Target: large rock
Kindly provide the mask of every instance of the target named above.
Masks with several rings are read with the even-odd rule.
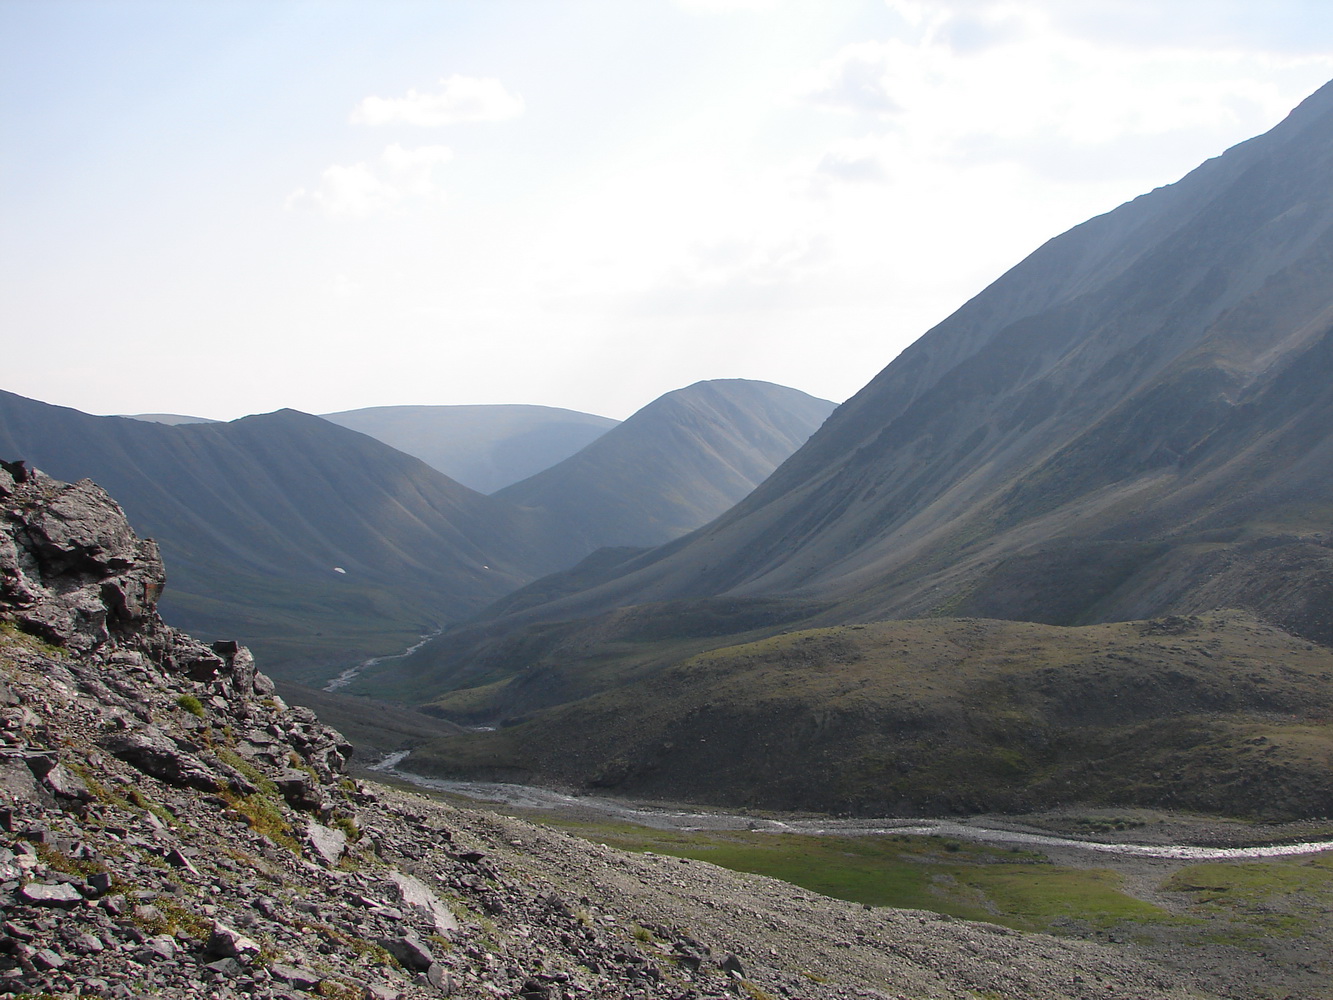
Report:
[[[415,934],[409,932],[398,936],[381,938],[378,943],[407,969],[414,971],[425,972],[436,962],[428,945]]]
[[[307,841],[314,855],[330,867],[334,866],[341,860],[347,849],[347,836],[340,830],[328,827],[311,820],[307,826]]]
[[[118,734],[102,739],[101,746],[113,755],[125,761],[144,773],[178,787],[188,787],[209,792],[217,791],[224,783],[220,776],[199,758],[181,749],[161,732],[153,729],[145,729],[140,731]]]
[[[406,906],[419,908],[429,915],[438,934],[448,935],[459,930],[459,924],[453,913],[426,884],[414,876],[395,870],[389,873],[400,900]]]
[[[259,944],[240,932],[222,923],[214,921],[206,950],[210,954],[233,959],[247,965],[259,957],[261,949]]]
[[[115,633],[124,633],[152,617],[166,578],[157,544],[135,536],[121,508],[99,487],[87,479],[71,485],[32,472],[19,484],[6,472],[5,498],[10,507],[0,529],[0,595],[15,609],[20,624],[53,643],[81,651],[99,648]]]
[[[82,904],[83,896],[74,886],[64,883],[49,884],[29,883],[19,889],[17,894],[20,901],[37,906],[71,908]]]

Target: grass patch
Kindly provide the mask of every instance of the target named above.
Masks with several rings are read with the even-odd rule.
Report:
[[[302,849],[295,839],[284,809],[276,784],[255,766],[240,755],[228,749],[218,749],[218,758],[239,772],[258,788],[257,792],[243,796],[230,788],[220,789],[219,794],[231,808],[242,815],[251,829],[279,845],[299,855]]]
[[[1226,916],[1235,928],[1223,930],[1218,937],[1243,946],[1248,942],[1261,949],[1264,938],[1301,936],[1326,932],[1329,912],[1333,912],[1333,857],[1326,854],[1309,857],[1261,859],[1239,863],[1216,862],[1193,865],[1181,869],[1161,883],[1164,890],[1187,894],[1191,911]]]
[[[316,995],[327,1000],[361,1000],[365,995],[365,987],[338,983],[325,979],[316,986],[315,991]]]
[[[343,832],[347,838],[349,843],[355,843],[359,841],[361,836],[361,831],[355,820],[347,816],[334,816],[330,822],[330,826]]]
[[[586,839],[628,850],[707,861],[725,868],[777,878],[828,896],[868,905],[927,910],[966,919],[983,920],[1023,930],[1058,932],[1072,920],[1087,928],[1110,929],[1123,922],[1178,923],[1182,919],[1122,891],[1120,875],[1108,870],[1064,868],[1047,863],[1042,855],[1030,851],[921,836],[828,837],[747,832],[694,832],[657,830],[625,824],[593,824],[546,820]]]
[[[31,652],[53,659],[65,659],[68,655],[67,650],[21,629],[14,622],[0,621],[0,638],[24,648]]]
[[[185,711],[199,718],[203,718],[204,714],[204,709],[202,703],[195,695],[188,693],[184,693],[177,698],[176,704]]]
[[[105,865],[99,861],[88,859],[76,859],[49,845],[40,843],[34,845],[39,859],[50,869],[85,879],[95,874],[105,873],[106,869]]]
[[[277,844],[299,855],[302,850],[294,837],[289,823],[280,806],[272,799],[260,793],[241,796],[230,789],[224,789],[219,793],[229,806],[243,817],[251,829]]]
[[[167,826],[172,827],[178,826],[180,821],[168,808],[150,799],[137,788],[131,787],[126,792],[126,801],[133,806],[151,813]]]
[[[196,941],[207,941],[211,932],[211,922],[170,897],[158,896],[151,905],[159,915],[146,919],[135,917],[133,922],[145,932],[151,935],[167,934],[172,935],[183,932]]]

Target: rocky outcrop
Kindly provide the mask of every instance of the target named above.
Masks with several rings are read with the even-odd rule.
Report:
[[[155,542],[136,538],[122,512],[105,492],[87,480],[71,485],[25,470],[20,462],[0,470],[0,501],[6,505],[4,529],[0,531],[0,599],[19,626],[55,644],[84,653],[104,646],[116,635],[130,635],[154,625],[155,603],[165,584],[165,572]]]

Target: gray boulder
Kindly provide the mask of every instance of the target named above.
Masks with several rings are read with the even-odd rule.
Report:
[[[116,757],[125,761],[144,773],[177,787],[187,787],[209,792],[215,792],[223,783],[220,777],[199,758],[181,749],[171,740],[157,730],[145,729],[140,731],[117,734],[104,738],[99,745]]]

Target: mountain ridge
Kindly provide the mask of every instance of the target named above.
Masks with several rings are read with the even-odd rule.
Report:
[[[447,622],[459,620],[540,576],[571,567],[615,533],[644,525],[654,538],[686,531],[750,488],[798,444],[831,405],[782,386],[739,382],[689,386],[630,424],[615,463],[584,461],[574,508],[539,509],[478,493],[369,435],[290,408],[231,421],[171,425],[123,417],[98,417],[0,391],[0,453],[23,458],[64,479],[94,478],[111,485],[138,526],[160,538],[179,578],[163,608],[172,620],[204,634],[244,634],[286,680],[315,683],[372,656],[396,653]],[[619,520],[595,523],[608,504],[620,508]],[[649,437],[659,446],[648,463]],[[703,398],[729,404],[704,407]]]
[[[578,558],[604,547],[642,547],[665,543],[715,518],[753,490],[822,423],[836,405],[790,388],[756,380],[723,379],[698,382],[659,397],[570,458],[495,493],[496,498],[549,513],[569,537]]]
[[[418,458],[455,481],[488,495],[566,459],[619,423],[613,419],[567,409],[527,404],[482,404],[474,405],[414,405],[380,406],[322,414],[322,418],[368,435]]]
[[[137,526],[158,537],[178,576],[165,608],[172,617],[196,631],[226,635],[240,631],[284,671],[288,662],[315,667],[325,654],[354,662],[371,651],[394,652],[445,617],[461,616],[559,564],[544,561],[535,540],[544,529],[533,516],[464,488],[419,462],[361,434],[288,408],[231,422],[170,426],[117,417],[98,417],[0,392],[0,449],[64,479],[96,478],[113,485]]]

